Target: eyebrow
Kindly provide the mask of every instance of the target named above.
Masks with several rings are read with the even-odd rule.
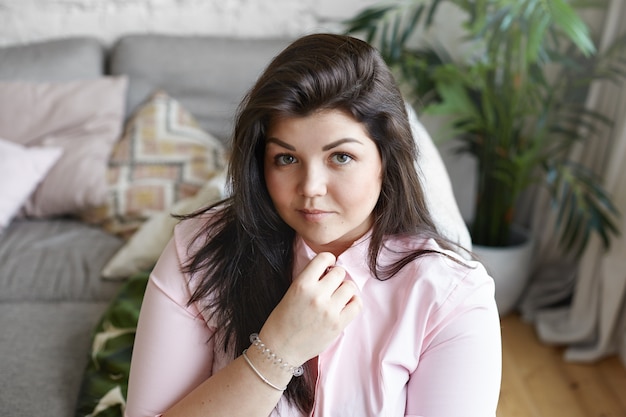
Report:
[[[296,148],[293,146],[281,140],[274,137],[271,137],[267,139],[267,143],[274,143],[280,146],[290,150],[292,151],[296,151]]]
[[[359,140],[352,138],[344,138],[339,140],[338,140],[327,145],[322,148],[322,150],[326,151],[345,143],[355,143],[362,144]]]
[[[322,149],[323,151],[327,151],[341,145],[345,143],[356,143],[361,144],[362,142],[356,139],[352,138],[343,138],[329,144],[325,145]],[[267,139],[268,144],[271,142],[292,151],[296,151],[295,147],[275,137],[271,137]]]

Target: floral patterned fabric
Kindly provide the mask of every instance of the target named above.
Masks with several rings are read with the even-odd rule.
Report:
[[[122,417],[126,398],[132,351],[136,328],[143,296],[148,280],[149,272],[143,272],[134,276],[126,282],[103,315],[94,332],[90,357],[83,379],[77,403],[75,417]]]

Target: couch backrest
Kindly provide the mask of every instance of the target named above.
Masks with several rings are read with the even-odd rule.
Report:
[[[105,53],[103,45],[96,38],[84,37],[75,37],[0,48],[0,81],[13,81],[17,80],[26,81],[68,81],[80,79],[89,79],[102,76],[105,68]]]
[[[115,75],[125,74],[129,76],[129,82],[126,113],[128,117],[157,90],[161,89],[177,100],[194,115],[203,128],[223,141],[228,141],[232,128],[232,121],[238,104],[271,59],[289,43],[289,39],[238,39],[213,36],[185,36],[154,34],[124,35],[107,51],[97,38],[87,37],[73,37],[0,48],[0,80],[45,81],[65,81],[96,78],[106,74]]]
[[[157,89],[162,89],[178,101],[195,116],[203,128],[223,141],[227,140],[231,132],[233,118],[237,105],[271,59],[289,43],[288,39],[238,39],[204,36],[149,35],[127,35],[120,39],[110,50],[109,73],[114,75],[126,74],[130,77],[127,110],[130,114]]]

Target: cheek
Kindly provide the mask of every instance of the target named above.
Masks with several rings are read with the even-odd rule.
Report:
[[[371,209],[378,201],[381,191],[382,181],[381,176],[364,174],[355,176],[348,181],[343,182],[335,187],[333,195],[345,205],[351,206],[359,210],[366,209]]]
[[[279,176],[274,174],[270,171],[265,171],[265,181],[268,192],[271,198],[275,205],[279,204],[285,197],[287,188],[287,184],[285,184],[284,179]]]
[[[369,185],[366,185],[366,188],[369,192],[367,196],[367,201],[371,206],[372,210],[378,204],[382,190],[382,174],[371,178]]]

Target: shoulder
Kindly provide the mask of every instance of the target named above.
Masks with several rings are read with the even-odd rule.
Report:
[[[402,269],[393,279],[399,278],[406,285],[414,288],[413,296],[419,298],[420,305],[429,305],[429,310],[433,313],[437,312],[445,315],[457,309],[480,307],[486,307],[491,308],[495,306],[494,289],[494,281],[480,262],[465,259],[456,253],[442,248],[432,239],[416,237],[400,237],[389,239],[386,243],[383,253],[383,258],[387,261],[403,254],[418,250],[424,250],[429,252],[413,260]]]
[[[210,235],[213,222],[217,217],[222,208],[216,208],[199,215],[182,220],[175,226],[173,236],[162,253],[150,276],[150,280],[162,293],[185,309],[197,313],[201,310],[197,306],[187,305],[200,280],[194,280],[194,275],[185,271],[185,267],[192,258],[194,253],[205,244]]]
[[[179,256],[183,260],[187,260],[205,244],[211,237],[215,228],[216,221],[220,219],[220,215],[225,210],[225,206],[219,206],[199,215],[185,219],[178,223],[174,230],[173,239],[173,243]]]

